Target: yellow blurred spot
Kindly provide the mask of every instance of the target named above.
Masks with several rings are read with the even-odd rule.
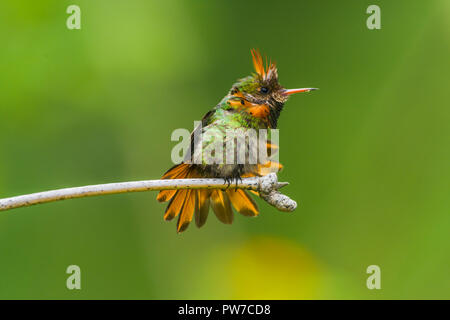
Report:
[[[320,287],[320,272],[318,264],[312,255],[306,250],[295,243],[277,238],[265,237],[260,238],[255,238],[242,245],[232,256],[229,268],[232,299],[314,299],[318,298]]]

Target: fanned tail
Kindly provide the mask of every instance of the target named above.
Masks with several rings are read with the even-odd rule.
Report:
[[[177,228],[177,232],[182,232],[186,230],[195,215],[195,222],[198,228],[203,226],[206,222],[209,212],[210,205],[219,220],[224,223],[229,224],[233,223],[233,215],[232,206],[238,212],[246,216],[257,216],[259,213],[257,205],[250,197],[245,190],[232,188],[225,190],[190,189],[176,190],[163,190],[158,193],[157,200],[161,202],[169,202],[164,215],[164,219],[169,221],[178,216]],[[176,179],[199,178],[200,176],[194,167],[187,164],[181,164],[175,166],[170,169],[163,175],[162,179]]]

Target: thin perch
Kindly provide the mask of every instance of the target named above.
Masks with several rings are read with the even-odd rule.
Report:
[[[5,211],[11,209],[45,203],[69,199],[111,194],[125,193],[130,192],[155,191],[173,189],[217,189],[238,188],[257,191],[264,200],[281,211],[290,212],[294,211],[297,206],[297,202],[282,194],[277,190],[288,184],[284,182],[278,182],[276,173],[271,173],[265,176],[259,177],[245,178],[228,186],[224,179],[179,179],[157,180],[150,180],[114,183],[94,185],[54,190],[0,199],[0,211]]]

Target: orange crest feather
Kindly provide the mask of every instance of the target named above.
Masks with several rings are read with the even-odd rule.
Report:
[[[252,49],[251,52],[253,60],[253,64],[256,72],[259,75],[264,79],[266,79],[272,72],[276,72],[276,67],[275,63],[270,62],[268,65],[267,60],[266,58],[266,67],[264,67],[263,59],[258,49]]]

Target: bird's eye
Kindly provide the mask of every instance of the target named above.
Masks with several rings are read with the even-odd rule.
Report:
[[[268,88],[263,86],[263,87],[260,88],[260,92],[265,94],[269,92],[269,89]]]

